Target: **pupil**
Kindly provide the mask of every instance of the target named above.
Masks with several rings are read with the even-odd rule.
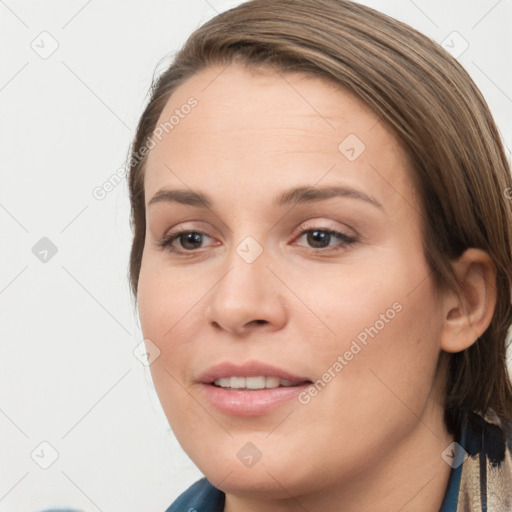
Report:
[[[307,237],[308,239],[308,243],[314,247],[325,247],[329,245],[331,235],[324,231],[320,231],[316,230],[308,233]]]
[[[183,248],[188,249],[194,249],[201,245],[202,239],[202,235],[199,233],[188,233],[184,235],[181,235],[181,240],[180,240]]]

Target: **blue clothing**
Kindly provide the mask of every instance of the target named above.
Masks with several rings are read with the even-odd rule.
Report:
[[[223,512],[225,501],[225,494],[210,484],[206,478],[204,478],[196,482],[180,495],[166,511],[167,512]]]
[[[454,448],[448,448],[445,460],[453,462],[446,493],[439,512],[512,512],[512,465],[511,461],[512,439],[509,432],[504,432],[498,419],[491,414],[493,422],[488,422],[476,414],[470,414],[464,420],[459,438]],[[225,494],[203,478],[195,483],[176,499],[166,512],[224,512]]]

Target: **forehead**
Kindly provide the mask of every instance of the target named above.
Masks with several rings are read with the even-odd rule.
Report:
[[[352,94],[330,82],[311,75],[250,68],[233,64],[226,66],[211,66],[193,76],[175,90],[164,109],[157,124],[158,137],[153,137],[155,145],[148,155],[145,181],[146,201],[162,187],[181,186],[200,188],[227,185],[279,187],[291,181],[303,184],[312,184],[322,180],[350,185],[364,185],[368,193],[377,194],[384,201],[395,201],[405,194],[410,201],[414,201],[414,193],[410,178],[408,157],[397,139],[381,121],[379,117]],[[234,190],[231,186],[224,194]]]

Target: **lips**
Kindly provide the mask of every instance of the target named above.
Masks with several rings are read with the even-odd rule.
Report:
[[[312,383],[310,379],[289,372],[281,368],[258,362],[250,362],[242,365],[238,365],[226,362],[212,367],[202,374],[198,380],[201,392],[207,402],[220,412],[233,416],[260,416],[271,412],[284,403],[291,400]]]

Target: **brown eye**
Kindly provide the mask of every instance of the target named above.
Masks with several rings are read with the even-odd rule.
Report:
[[[331,233],[329,232],[317,230],[307,232],[307,241],[309,245],[315,248],[320,248],[329,246],[331,238]]]
[[[177,238],[183,248],[187,250],[191,250],[196,249],[201,246],[203,239],[203,234],[196,232],[191,232],[189,233],[180,234]]]
[[[298,238],[298,240],[305,236],[306,238],[306,243],[308,247],[314,250],[319,250],[327,248],[337,249],[347,247],[357,242],[356,238],[347,235],[341,232],[328,229],[309,229],[303,231]]]
[[[207,239],[211,239],[211,237],[203,232],[195,231],[186,231],[184,230],[180,232],[173,232],[166,234],[164,238],[157,244],[160,246],[171,252],[178,253],[185,253],[196,252],[197,249],[203,249],[203,243],[206,243]]]

